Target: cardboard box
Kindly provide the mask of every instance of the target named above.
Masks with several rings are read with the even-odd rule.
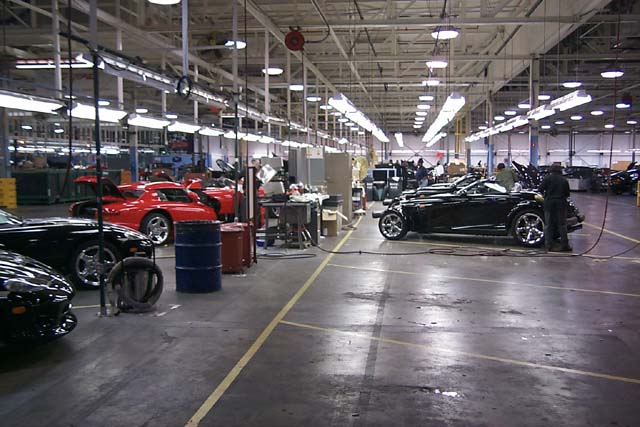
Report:
[[[343,215],[336,210],[322,209],[322,231],[324,236],[334,237],[338,235],[342,227],[342,223]]]

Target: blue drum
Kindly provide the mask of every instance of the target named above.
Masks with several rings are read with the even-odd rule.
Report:
[[[221,249],[221,230],[219,221],[183,221],[175,223],[175,248],[176,288],[177,292],[194,293],[204,293],[217,291],[221,289],[222,274]]]

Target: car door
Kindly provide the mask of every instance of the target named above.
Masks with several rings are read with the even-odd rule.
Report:
[[[215,210],[193,199],[186,190],[182,188],[157,188],[156,192],[163,208],[169,211],[174,221],[203,220],[216,220]]]
[[[446,231],[455,226],[460,220],[460,208],[466,198],[457,194],[443,194],[441,195],[428,197],[424,199],[415,199],[417,224],[417,229],[424,232],[433,231],[433,232]]]
[[[474,185],[467,188],[466,193],[467,198],[461,207],[460,222],[452,229],[460,231],[468,230],[473,231],[483,230],[490,231],[503,228],[508,214],[513,203],[511,194],[499,185],[493,182],[486,181],[482,181]]]

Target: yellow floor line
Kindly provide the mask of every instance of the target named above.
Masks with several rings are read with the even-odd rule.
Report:
[[[435,279],[446,279],[470,281],[493,284],[548,289],[552,289],[566,291],[570,291],[601,294],[634,297],[640,297],[640,294],[616,292],[615,291],[595,290],[579,288],[574,288],[546,285],[541,285],[485,279],[468,277],[445,275],[438,275]],[[356,270],[409,275],[425,277],[425,273],[419,273],[403,271],[364,267],[349,266],[329,263],[329,266],[333,267]]]
[[[75,306],[75,305],[71,308],[76,309],[81,309],[98,308],[102,306],[98,305],[81,305]]]
[[[329,254],[294,295],[276,315],[222,381],[207,398],[200,407],[188,421],[186,427],[193,427],[198,426],[200,422],[211,410],[226,391],[236,379],[244,368],[251,360],[271,334],[280,322],[315,281],[318,276],[325,268],[335,254]],[[337,252],[351,236],[354,230],[350,230],[332,250]],[[361,218],[355,224],[356,228],[361,220]]]
[[[635,239],[619,233],[604,228],[603,230],[604,232],[623,239],[630,241],[634,243],[640,243],[640,240]],[[601,226],[594,225],[589,223],[583,222],[582,224],[595,229],[600,230]]]
[[[283,320],[280,323],[296,327],[324,332],[333,333],[347,336],[354,337],[407,347],[417,348],[432,351],[446,352],[451,354],[501,363],[533,368],[555,371],[616,381],[636,384],[640,384],[640,379],[630,378],[599,373],[575,369],[535,363],[469,352],[448,349],[429,345],[407,342],[399,340],[370,336],[371,335],[330,328],[326,328]]]

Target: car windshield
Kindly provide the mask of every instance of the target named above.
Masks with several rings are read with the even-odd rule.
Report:
[[[0,227],[14,225],[18,225],[22,223],[21,219],[20,218],[5,211],[1,210],[0,211]]]
[[[486,181],[477,181],[465,187],[456,193],[460,195],[465,194],[505,194],[508,192],[506,188],[494,182]]]
[[[453,184],[457,187],[463,187],[468,185],[476,181],[477,181],[477,179],[475,175],[466,175],[457,179]]]

